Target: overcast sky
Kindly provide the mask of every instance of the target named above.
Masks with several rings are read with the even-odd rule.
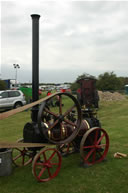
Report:
[[[13,67],[13,63],[21,65],[19,70],[18,68],[18,80],[21,82],[31,82],[32,78],[32,20],[30,16],[32,14],[40,14],[40,55],[39,59],[40,77],[40,82],[52,82],[56,83],[65,82],[74,82],[78,75],[85,73],[96,76],[105,72],[109,72],[114,71],[117,76],[128,76],[128,1],[52,1],[31,1],[31,3],[26,1],[3,1],[1,4],[1,61],[1,79],[8,79],[15,78],[15,70]]]

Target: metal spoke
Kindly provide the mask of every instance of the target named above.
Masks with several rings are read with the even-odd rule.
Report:
[[[103,134],[99,139],[96,144],[97,145],[100,143],[105,135],[105,133],[103,133]]]
[[[60,94],[59,99],[59,114],[62,115],[62,98]]]
[[[23,150],[18,149],[20,148],[14,148],[17,150],[21,152],[21,154]]]
[[[32,162],[32,158],[30,158],[24,165],[26,166],[28,164]]]
[[[70,113],[76,106],[75,103],[71,108],[64,113],[63,116],[64,117]]]
[[[97,148],[101,148],[106,146],[106,144],[100,144],[100,146],[99,144]]]
[[[41,177],[44,172],[46,168],[45,166],[40,172],[38,176],[38,178],[42,178]]]
[[[84,159],[84,160],[88,160],[92,153],[93,153],[95,149],[92,149],[86,156]]]
[[[76,127],[78,126],[74,123],[66,119],[64,119],[64,123],[65,122],[75,127]]]
[[[95,145],[90,145],[92,146],[83,146],[83,149],[94,148],[95,148]]]
[[[45,108],[44,111],[56,117],[58,117],[58,114],[55,113],[50,111],[49,110]]]
[[[97,143],[98,133],[97,129],[96,132],[94,141],[94,145]]]
[[[36,166],[43,166],[44,164],[45,163],[38,162],[37,161]]]
[[[14,161],[21,157],[23,155],[21,154],[17,155],[13,160]]]
[[[44,160],[46,163],[47,159],[44,151],[43,153]]]
[[[48,129],[49,132],[54,126],[55,128],[55,125],[60,121],[58,120],[56,120]]]
[[[48,173],[50,178],[52,177],[50,170],[50,168],[46,168],[48,169]]]
[[[53,158],[56,153],[55,150],[49,158],[48,161],[49,161]]]

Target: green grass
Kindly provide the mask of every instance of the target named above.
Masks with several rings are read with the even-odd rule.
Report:
[[[81,159],[79,153],[70,155],[70,156],[62,158],[62,166],[60,171],[57,177],[50,181],[45,183],[40,183],[36,181],[32,174],[31,170],[31,164],[27,166],[19,168],[13,168],[13,172],[11,176],[0,177],[0,192],[3,193],[66,193],[128,193],[128,158],[116,159],[112,156],[116,151],[128,154],[128,100],[125,101],[117,102],[105,102],[100,104],[100,108],[98,112],[98,117],[102,123],[102,127],[106,130],[109,135],[110,139],[110,146],[109,151],[107,156],[107,160],[99,164],[94,165],[88,168],[84,168],[80,166]],[[24,125],[28,122],[31,121],[30,116],[30,111],[20,113],[1,121],[0,128],[0,141],[16,141],[17,139],[22,137],[22,133]]]

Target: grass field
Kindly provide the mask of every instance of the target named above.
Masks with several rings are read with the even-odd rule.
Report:
[[[60,172],[57,177],[50,181],[45,183],[40,183],[36,181],[32,174],[31,169],[31,164],[27,166],[19,168],[13,167],[13,172],[11,176],[0,177],[0,193],[63,193],[128,193],[128,158],[117,159],[112,156],[116,152],[120,152],[128,154],[128,100],[125,101],[113,102],[105,102],[100,103],[100,108],[98,112],[98,118],[99,118],[103,128],[108,132],[110,139],[110,146],[109,151],[107,156],[107,160],[99,164],[94,165],[88,168],[84,168],[80,166],[81,157],[79,153],[73,154],[67,157],[62,158],[62,166]],[[26,111],[15,115],[4,120],[0,121],[0,141],[15,141],[22,137],[22,133],[24,125],[28,122],[31,121],[30,116],[30,111]]]

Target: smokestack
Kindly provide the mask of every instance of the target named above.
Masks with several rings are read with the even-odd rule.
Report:
[[[37,101],[39,98],[39,92],[38,94],[39,90],[39,21],[40,15],[34,14],[31,15],[32,19],[32,102]],[[37,122],[38,106],[39,105],[37,105],[32,108],[32,121]]]

